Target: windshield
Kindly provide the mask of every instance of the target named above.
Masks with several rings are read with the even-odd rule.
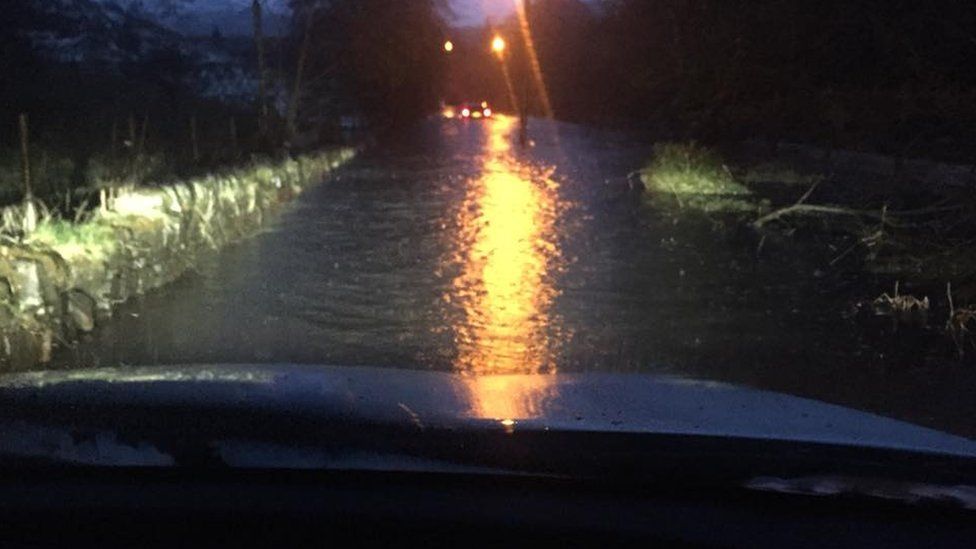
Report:
[[[644,0],[22,0],[4,8],[0,92],[0,237],[0,368],[5,373],[111,369],[120,379],[137,368],[254,366],[375,368],[380,372],[432,372],[452,376],[469,391],[470,416],[513,423],[546,417],[563,391],[589,380],[662,378],[711,383],[808,399],[971,439],[976,437],[976,228],[971,224],[976,207],[976,7],[968,2]],[[658,403],[654,384],[633,381],[621,408],[639,404],[665,431],[703,426]],[[736,433],[779,436],[784,419],[772,409],[739,417]]]

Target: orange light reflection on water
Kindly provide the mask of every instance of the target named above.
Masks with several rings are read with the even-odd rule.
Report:
[[[480,178],[472,182],[459,218],[462,271],[455,281],[451,292],[462,308],[464,320],[456,328],[458,351],[456,369],[466,375],[473,415],[477,417],[508,420],[538,416],[538,406],[551,382],[550,376],[521,377],[513,374],[554,373],[555,345],[550,336],[555,322],[551,309],[557,292],[551,279],[560,261],[555,225],[558,212],[557,184],[550,179],[551,171],[540,170],[521,163],[510,148],[516,120],[502,115],[485,126],[488,132]]]

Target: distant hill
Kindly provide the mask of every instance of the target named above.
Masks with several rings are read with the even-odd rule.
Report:
[[[216,27],[224,36],[244,36],[252,34],[253,24],[250,0],[97,0],[104,4],[114,4],[129,12],[150,20],[187,36],[209,36]],[[265,0],[264,29],[269,36],[285,34],[291,19],[282,0],[272,1]]]
[[[114,3],[92,0],[25,0],[17,7],[19,32],[28,37],[35,51],[42,56],[54,61],[72,63],[116,65],[129,62],[136,62],[163,51],[178,49],[181,38],[177,33],[152,22],[135,16]]]
[[[251,102],[256,95],[257,79],[248,47],[240,47],[240,41],[232,39],[218,40],[200,39],[180,33],[143,16],[144,12],[119,5],[116,0],[19,0],[14,15],[16,28],[3,31],[19,33],[28,41],[34,53],[49,62],[75,65],[94,71],[132,72],[131,67],[144,66],[144,73],[162,76],[167,67],[178,67],[185,86],[200,96],[231,102]]]
[[[215,27],[225,36],[250,36],[253,31],[253,23],[252,14],[250,8],[236,9],[230,8],[226,9],[191,12],[185,12],[162,19],[162,23],[173,29],[179,29],[183,34],[201,36],[210,35]],[[290,21],[290,15],[268,11],[264,15],[264,31],[268,36],[282,35],[287,32]]]

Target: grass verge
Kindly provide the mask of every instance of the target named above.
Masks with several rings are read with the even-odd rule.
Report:
[[[754,232],[757,242],[756,255],[774,241],[782,252],[811,253],[824,263],[821,272],[840,271],[874,276],[880,284],[904,282],[918,292],[918,297],[907,294],[882,295],[872,303],[874,313],[902,319],[927,316],[931,304],[939,299],[938,311],[944,310],[939,295],[951,283],[946,305],[951,316],[945,327],[962,356],[964,351],[976,352],[976,338],[969,333],[976,330],[976,254],[971,251],[976,239],[976,226],[970,222],[976,215],[976,198],[969,189],[920,187],[917,183],[876,180],[869,177],[840,179],[801,173],[779,163],[730,168],[717,153],[693,143],[667,143],[655,146],[655,157],[640,174],[645,186],[645,200],[661,214],[686,216],[703,212],[714,228],[735,228]]]
[[[27,369],[50,360],[54,343],[68,344],[80,334],[94,329],[98,315],[110,314],[115,305],[173,282],[208,253],[255,233],[277,209],[354,156],[353,149],[338,149],[293,160],[255,164],[235,170],[163,187],[124,187],[104,191],[100,206],[69,222],[46,208],[30,223],[24,223],[26,206],[12,206],[2,211],[5,229],[0,229],[0,312],[10,311],[6,318],[0,313],[0,366],[15,369]]]
[[[730,170],[715,152],[694,143],[666,143],[655,146],[654,160],[641,172],[641,178],[651,199],[664,202],[681,210],[695,210],[707,213],[724,212],[747,212],[756,211],[760,205],[750,199],[753,193],[748,188],[737,181]]]

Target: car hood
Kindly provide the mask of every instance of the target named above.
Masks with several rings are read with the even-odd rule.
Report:
[[[141,410],[200,410],[199,422],[207,423],[207,411],[276,414],[360,425],[375,425],[416,430],[439,429],[493,430],[511,434],[523,432],[569,432],[654,434],[802,442],[976,457],[976,441],[860,411],[782,394],[720,383],[650,375],[585,374],[468,376],[450,373],[354,367],[322,367],[287,365],[213,365],[197,366],[126,368],[15,374],[0,377],[0,421],[54,424],[120,409],[127,409],[124,419],[138,416]]]

